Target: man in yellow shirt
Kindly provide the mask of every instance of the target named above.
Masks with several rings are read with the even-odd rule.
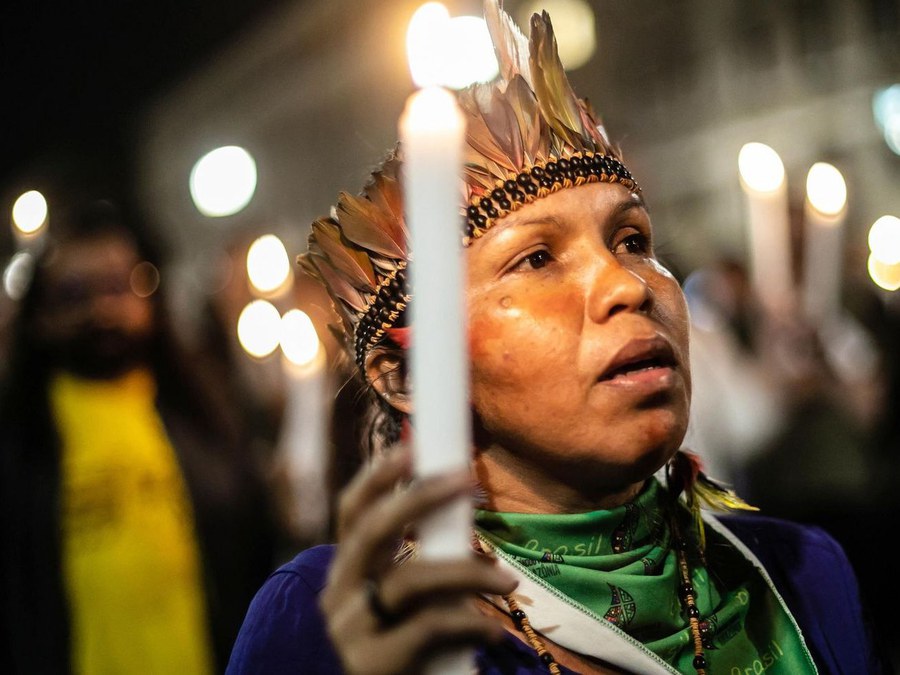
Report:
[[[211,673],[221,669],[250,598],[271,565],[271,539],[260,485],[240,448],[234,424],[186,369],[167,328],[156,271],[111,206],[102,202],[71,216],[65,233],[48,252],[23,303],[9,382],[3,400],[0,456],[2,481],[2,631],[13,672],[93,673]]]

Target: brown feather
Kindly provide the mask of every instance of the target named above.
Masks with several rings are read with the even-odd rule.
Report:
[[[495,90],[491,106],[481,114],[495,141],[502,150],[507,159],[506,165],[513,171],[524,164],[524,154],[522,138],[517,118],[505,97]]]
[[[558,51],[549,16],[546,11],[539,15],[533,15],[531,22],[532,37],[531,46],[531,63],[533,83],[537,99],[544,116],[555,133],[573,148],[580,148],[581,120],[576,98],[558,56]]]
[[[315,267],[320,277],[328,287],[330,294],[337,297],[359,312],[364,311],[368,304],[368,298],[345,279],[331,264],[329,260],[316,252],[310,250],[309,257],[311,262]]]
[[[371,201],[342,192],[338,201],[337,210],[338,219],[347,239],[360,246],[393,258],[406,258],[406,239],[402,226],[385,213],[381,212]]]
[[[534,94],[522,76],[516,75],[510,81],[506,90],[509,105],[516,117],[526,162],[532,165],[538,156],[546,156],[549,145],[543,122],[540,115],[540,110]]]
[[[375,273],[368,255],[363,251],[346,241],[342,236],[339,226],[331,220],[319,219],[312,224],[312,235],[322,251],[322,255],[330,260],[335,269],[341,273],[358,289],[369,293],[377,284]]]
[[[501,77],[508,82],[517,74],[525,78],[527,82],[531,82],[531,78],[529,58],[529,44],[527,39],[510,17],[502,8],[502,0],[485,0],[484,7],[485,20],[489,30],[497,58]]]

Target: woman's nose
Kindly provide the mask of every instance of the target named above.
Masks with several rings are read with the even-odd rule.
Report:
[[[587,310],[590,320],[599,323],[604,322],[616,314],[623,311],[629,312],[646,311],[652,302],[652,292],[646,280],[638,274],[624,266],[618,260],[614,259],[598,260],[591,271],[590,283],[587,293]]]

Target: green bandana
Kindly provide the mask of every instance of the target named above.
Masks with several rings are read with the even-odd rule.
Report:
[[[532,573],[636,639],[680,672],[692,673],[694,653],[690,629],[678,593],[680,582],[677,556],[673,547],[668,492],[653,478],[633,503],[609,510],[580,514],[525,514],[476,511],[476,522],[480,532]],[[758,673],[795,675],[816,672],[794,623],[757,569],[725,537],[707,527],[707,563],[702,562],[687,510],[678,507],[678,527],[688,540],[689,561],[710,673]]]

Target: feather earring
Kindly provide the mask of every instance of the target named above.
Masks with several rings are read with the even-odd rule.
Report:
[[[685,503],[691,513],[695,529],[697,533],[701,551],[705,551],[706,544],[705,529],[701,512],[703,506],[716,511],[724,512],[741,510],[758,511],[759,509],[745,502],[730,489],[711,479],[703,472],[701,459],[694,453],[678,450],[666,466],[666,482],[673,499],[677,499],[680,495],[684,495]]]

